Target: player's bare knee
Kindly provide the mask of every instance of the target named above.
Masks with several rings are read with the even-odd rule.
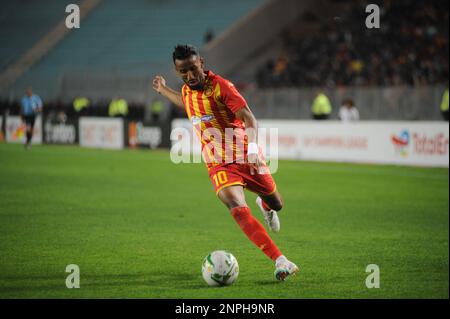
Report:
[[[246,202],[239,199],[230,199],[226,204],[227,206],[230,210],[237,207],[243,207],[247,206]]]

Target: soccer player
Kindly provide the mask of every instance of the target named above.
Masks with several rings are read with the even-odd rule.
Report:
[[[230,211],[232,216],[249,239],[257,246],[271,259],[275,262],[275,277],[279,280],[283,280],[299,271],[299,268],[282,254],[259,221],[253,216],[245,200],[244,187],[258,194],[256,202],[263,214],[265,222],[270,230],[277,232],[281,229],[277,212],[282,208],[282,200],[257,144],[257,122],[245,100],[232,83],[209,70],[204,70],[204,61],[195,48],[189,45],[177,45],[173,53],[173,60],[177,73],[184,82],[181,92],[176,91],[167,86],[164,78],[158,74],[153,81],[153,88],[173,103],[184,108],[202,143],[202,154],[208,168],[208,172],[218,197],[227,207]],[[229,135],[231,128],[233,133]]]
[[[33,132],[36,116],[36,115],[42,111],[42,106],[43,106],[41,98],[38,95],[34,94],[31,87],[29,87],[26,92],[21,101],[21,117],[26,126],[26,139],[25,148],[28,149],[31,145],[31,141],[33,136]]]

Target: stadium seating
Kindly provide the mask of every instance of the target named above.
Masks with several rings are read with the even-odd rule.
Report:
[[[109,0],[101,3],[81,24],[81,28],[74,31],[40,62],[30,73],[39,74],[61,70],[79,70],[80,66],[87,68],[109,69],[113,68],[122,72],[138,74],[145,72],[145,67],[153,63],[170,61],[170,54],[174,44],[187,42],[198,46],[202,45],[203,37],[207,29],[212,28],[215,34],[219,34],[258,4],[264,1],[260,0],[240,1],[236,0],[228,1],[208,0],[196,1],[196,5],[188,6],[182,4],[186,2],[182,0],[160,1],[137,0],[133,1]],[[184,16],[183,20],[179,20],[178,16]]]
[[[65,7],[64,2],[57,0],[49,0],[39,1],[39,5],[34,1],[3,1],[1,5],[0,20],[0,41],[2,44],[0,47],[0,71],[2,71],[7,65],[11,63],[27,50],[61,20],[64,14]],[[71,1],[71,3],[77,3],[80,1]]]
[[[251,52],[234,59],[232,53],[240,50],[224,49],[222,40],[203,48],[207,66],[233,81],[253,107],[258,118],[310,118],[310,107],[313,96],[310,87],[327,87],[334,108],[331,118],[336,119],[339,104],[344,97],[352,96],[359,107],[365,106],[360,115],[365,119],[441,120],[441,114],[438,108],[448,77],[448,38],[442,36],[448,33],[448,4],[408,0],[389,5],[390,1],[383,2],[385,9],[381,31],[362,28],[366,14],[362,4],[347,0],[323,0],[328,6],[304,6],[295,23],[266,39],[262,47],[253,47]],[[172,87],[181,84],[172,69],[170,52],[176,43],[190,43],[202,48],[206,31],[212,29],[216,37],[245,15],[263,5],[264,0],[229,0],[196,0],[194,5],[183,0],[136,0],[127,2],[120,0],[103,0],[81,23],[81,28],[72,31],[9,89],[0,92],[1,105],[14,104],[23,94],[25,88],[31,84],[47,104],[57,101],[69,105],[75,96],[87,96],[96,104],[120,94],[130,102],[141,106],[149,103],[157,93],[150,89],[151,77],[156,74],[164,74]],[[41,0],[39,8],[25,1],[7,2],[2,5],[1,21],[0,37],[6,45],[0,47],[0,68],[6,66],[27,50],[66,15],[64,7],[69,1]],[[242,32],[243,22],[239,28],[234,28],[221,39],[233,38],[240,45],[250,43],[262,32],[256,28],[253,34]],[[404,17],[399,21],[398,16],[409,3],[413,3],[407,17],[417,17],[417,23],[412,27]],[[217,67],[226,64],[222,61],[236,61],[229,71],[220,72]],[[251,25],[261,12],[269,9],[267,4],[245,22]],[[215,60],[208,56],[208,47],[223,53]],[[422,86],[420,91],[403,88],[404,84]],[[274,29],[271,21],[276,20],[271,9],[268,24]],[[397,20],[403,27],[394,29]],[[343,7],[337,11],[332,3]],[[399,46],[407,49],[399,51]]]

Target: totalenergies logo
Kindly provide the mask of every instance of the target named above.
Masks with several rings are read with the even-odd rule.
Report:
[[[391,141],[397,151],[401,156],[405,157],[411,154],[417,156],[422,156],[426,157],[433,156],[448,156],[449,148],[449,140],[448,135],[443,132],[430,133],[413,131],[411,132],[405,129],[398,135],[391,135]]]
[[[410,136],[409,131],[405,129],[398,135],[395,135],[395,134],[391,136],[391,141],[399,154],[405,157],[408,156],[408,147],[410,143]]]

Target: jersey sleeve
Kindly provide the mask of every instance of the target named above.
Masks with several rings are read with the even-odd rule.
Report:
[[[181,99],[183,103],[183,105],[186,105],[184,98],[185,100],[185,88],[184,84],[181,88]]]
[[[219,83],[220,86],[221,98],[224,104],[234,113],[235,113],[239,110],[247,105],[247,102],[237,90],[232,82],[231,82],[227,80],[223,79]]]
[[[187,104],[186,100],[188,95],[187,92],[187,88],[185,84],[184,84],[181,89],[181,97],[183,104],[183,105],[185,108]]]

